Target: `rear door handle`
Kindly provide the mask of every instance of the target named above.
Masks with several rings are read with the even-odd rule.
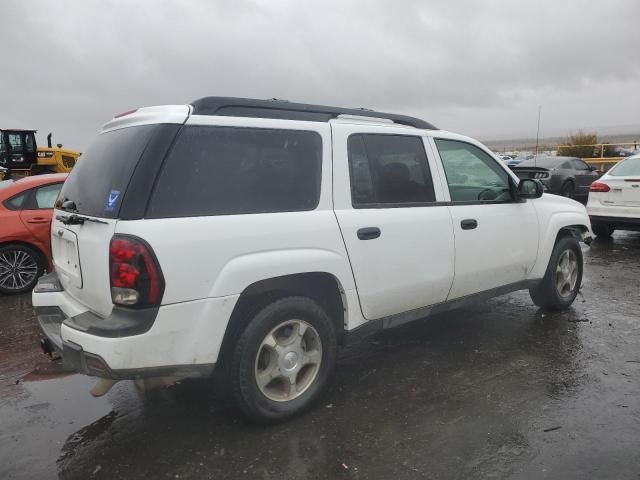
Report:
[[[360,240],[369,240],[378,238],[381,234],[381,230],[377,227],[369,227],[365,228],[362,228],[357,231],[357,235]]]
[[[50,221],[49,219],[41,217],[35,217],[33,218],[27,219],[27,223],[36,224],[40,224],[49,223]]]
[[[464,230],[469,230],[477,228],[478,224],[477,220],[473,219],[466,219],[461,221],[461,228]]]

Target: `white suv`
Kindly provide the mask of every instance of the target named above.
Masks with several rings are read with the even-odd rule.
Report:
[[[542,184],[532,179],[519,180],[478,141],[440,130],[419,119],[364,110],[300,104],[283,101],[209,97],[188,105],[142,108],[112,119],[66,181],[58,200],[51,231],[55,272],[41,278],[32,296],[47,348],[59,351],[69,369],[102,378],[92,393],[104,394],[116,380],[127,379],[204,377],[215,370],[226,375],[241,409],[253,420],[267,422],[283,419],[306,407],[326,384],[339,346],[360,336],[511,291],[529,288],[534,303],[546,309],[568,309],[580,288],[583,265],[579,241],[590,238],[590,223],[583,206],[571,200],[542,193]]]

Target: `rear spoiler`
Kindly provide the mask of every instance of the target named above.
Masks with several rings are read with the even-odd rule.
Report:
[[[543,173],[549,172],[548,168],[541,167],[525,166],[514,165],[509,167],[512,171],[540,172]]]

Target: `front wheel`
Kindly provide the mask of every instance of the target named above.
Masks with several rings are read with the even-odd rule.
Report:
[[[233,393],[241,409],[249,419],[259,423],[272,423],[286,419],[302,411],[317,397],[326,383],[335,362],[337,343],[334,323],[316,302],[306,297],[286,297],[272,303],[261,310],[252,318],[236,345],[231,366],[231,380]]]
[[[533,302],[542,309],[551,311],[564,310],[570,307],[576,297],[581,285],[583,272],[583,258],[580,246],[576,238],[567,236],[560,239],[556,244],[553,251],[544,277],[538,286],[529,291]]]

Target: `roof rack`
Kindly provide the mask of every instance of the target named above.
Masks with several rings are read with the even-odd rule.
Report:
[[[435,126],[423,120],[408,116],[384,113],[362,108],[345,108],[288,102],[287,100],[275,99],[264,100],[229,97],[205,97],[192,102],[193,114],[200,115],[250,117],[326,122],[341,115],[350,115],[354,116],[380,118],[390,120],[398,124],[405,125],[421,129],[436,130]]]

